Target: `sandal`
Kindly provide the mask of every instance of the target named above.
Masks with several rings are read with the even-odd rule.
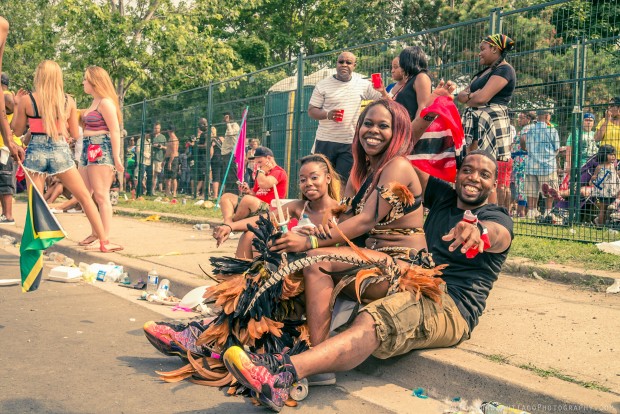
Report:
[[[83,246],[89,246],[94,242],[98,240],[97,236],[92,234],[86,238],[78,243],[78,245]]]
[[[124,249],[122,246],[114,244],[108,241],[103,242],[102,240],[99,247],[99,250],[104,253],[110,253],[120,251]]]

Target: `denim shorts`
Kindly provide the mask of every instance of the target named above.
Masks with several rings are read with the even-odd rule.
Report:
[[[100,134],[102,135],[89,136],[83,138],[83,148],[80,163],[81,166],[98,165],[108,165],[114,167],[114,163],[112,153],[112,148],[110,136],[107,134]],[[90,145],[99,145],[102,151],[102,155],[94,161],[88,161],[88,150]]]
[[[75,166],[70,148],[65,139],[61,138],[55,141],[47,135],[33,134],[27,147],[25,160],[23,164],[25,169],[32,172],[53,175],[59,174],[67,171]]]

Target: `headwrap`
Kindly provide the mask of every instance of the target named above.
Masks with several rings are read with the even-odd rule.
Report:
[[[515,42],[510,38],[503,34],[494,34],[486,37],[483,41],[489,44],[498,48],[502,52],[506,51],[506,52],[510,51],[514,48]]]

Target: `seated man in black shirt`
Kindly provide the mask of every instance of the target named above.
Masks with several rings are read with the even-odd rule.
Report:
[[[321,373],[350,370],[372,355],[382,359],[406,353],[410,350],[453,346],[469,338],[486,304],[486,300],[506,258],[513,236],[513,224],[505,209],[488,203],[488,197],[497,187],[497,164],[493,156],[482,150],[469,152],[458,171],[454,190],[449,184],[418,171],[423,188],[424,204],[430,209],[424,228],[428,247],[437,265],[448,264],[441,276],[446,283],[446,291],[439,304],[422,295],[419,300],[411,292],[400,292],[372,302],[362,309],[350,328],[307,351],[293,356],[285,354],[261,355],[249,353],[238,347],[229,348],[223,358],[231,373],[243,384],[255,391],[261,402],[278,411],[287,399],[290,385],[298,379]]]

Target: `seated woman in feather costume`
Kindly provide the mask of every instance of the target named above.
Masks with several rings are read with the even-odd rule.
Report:
[[[323,154],[311,154],[300,159],[299,182],[299,190],[301,194],[301,199],[290,202],[282,206],[283,210],[289,214],[291,219],[295,219],[298,223],[292,230],[298,233],[310,235],[314,234],[313,229],[319,227],[322,231],[324,222],[332,217],[334,211],[338,211],[341,183],[338,175],[328,159]],[[253,232],[247,230],[241,237],[236,252],[236,257],[250,259],[256,256],[257,252],[252,250],[252,241],[255,236]],[[248,219],[248,224],[256,225],[256,218]]]

